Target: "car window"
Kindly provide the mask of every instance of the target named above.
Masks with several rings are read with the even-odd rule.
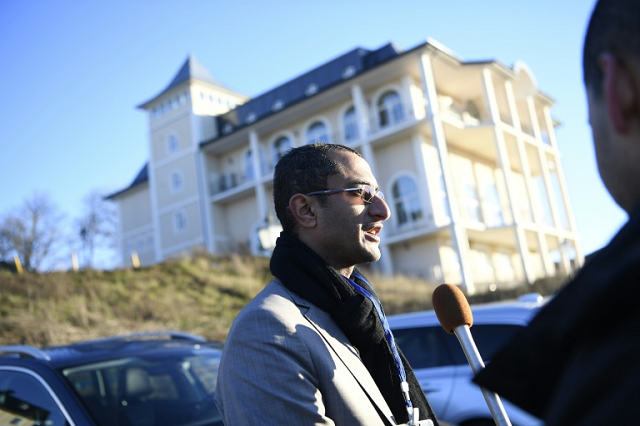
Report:
[[[168,356],[145,358],[125,358],[112,361],[66,368],[63,372],[85,404],[98,424],[102,426],[117,424],[170,426],[177,426],[185,424],[212,424],[221,418],[213,400],[219,360],[218,356]]]
[[[31,425],[40,424],[50,426],[63,426],[68,424],[63,413],[49,392],[37,378],[24,372],[0,370],[0,425]]]
[[[421,327],[417,328],[413,328],[394,330],[393,333],[397,344],[413,368],[430,368],[444,366],[452,364],[452,355],[450,349],[443,340],[447,334],[439,327]]]
[[[463,351],[455,335],[448,334],[439,326],[423,327],[400,329],[392,331],[398,345],[414,369],[439,367],[451,365],[466,365],[467,361]],[[472,327],[471,332],[479,352],[485,362],[489,361],[495,354],[522,327],[517,325],[499,324],[479,324]]]

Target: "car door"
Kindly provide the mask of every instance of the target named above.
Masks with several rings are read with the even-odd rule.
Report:
[[[440,326],[427,326],[423,327],[403,328],[393,331],[396,342],[408,360],[418,380],[434,411],[438,417],[445,417],[448,406],[451,399],[456,373],[452,360],[452,355],[449,348],[442,339],[443,332]]]

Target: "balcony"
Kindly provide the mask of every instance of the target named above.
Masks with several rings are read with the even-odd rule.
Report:
[[[484,109],[478,106],[477,102],[470,100],[463,101],[447,96],[439,96],[438,100],[440,108],[440,112],[444,119],[449,118],[450,120],[462,122],[463,125],[467,127],[477,126],[486,121],[487,113]]]
[[[244,176],[238,173],[232,172],[227,172],[223,173],[213,173],[210,178],[209,185],[209,191],[210,195],[215,195],[227,191],[231,190],[246,182],[247,181]]]

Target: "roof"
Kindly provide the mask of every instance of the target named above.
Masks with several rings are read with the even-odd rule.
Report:
[[[203,66],[195,57],[194,55],[190,54],[174,77],[166,88],[162,90],[159,94],[155,96],[151,99],[139,105],[138,108],[143,108],[143,109],[156,99],[176,87],[190,80],[197,80],[203,82],[212,84],[223,87],[226,87],[215,78],[213,76],[208,69]]]
[[[126,192],[136,187],[144,184],[148,182],[149,178],[148,173],[148,161],[138,173],[130,185],[123,189],[105,197],[105,199],[110,200],[114,199]]]
[[[214,118],[217,122],[217,128],[221,130],[221,136],[225,135],[299,102],[307,98],[330,88],[401,55],[405,52],[391,42],[375,50],[370,50],[362,48],[356,48],[334,59],[319,66],[308,72],[258,96],[230,111]],[[202,142],[206,144],[213,141]]]

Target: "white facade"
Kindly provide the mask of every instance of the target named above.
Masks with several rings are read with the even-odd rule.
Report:
[[[266,255],[271,245],[267,236],[278,233],[272,201],[272,172],[279,155],[290,146],[298,146],[318,139],[350,146],[359,151],[370,164],[393,213],[382,234],[383,259],[374,266],[385,273],[418,276],[431,282],[460,284],[470,293],[569,272],[583,263],[550,111],[554,101],[538,90],[533,73],[522,63],[510,68],[494,61],[464,62],[433,41],[402,52],[390,44],[372,52],[360,48],[250,100],[215,83],[191,57],[184,65],[192,67],[188,78],[178,76],[163,93],[140,106],[148,112],[150,124],[148,178],[112,196],[121,205],[124,260],[128,262],[136,235],[152,235],[153,255],[144,257],[144,264],[203,248],[218,256],[238,251]]]

